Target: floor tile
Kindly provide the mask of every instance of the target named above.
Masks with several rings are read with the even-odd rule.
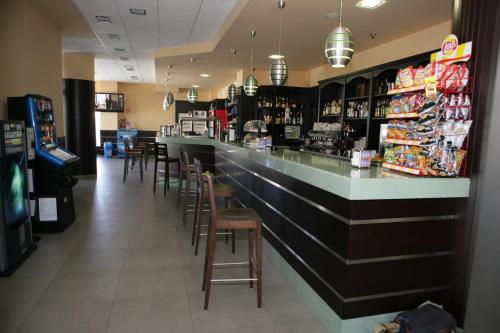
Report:
[[[186,290],[184,278],[181,267],[169,267],[169,268],[157,269],[144,269],[123,271],[120,280],[117,296],[118,299],[128,298],[132,298],[170,294],[179,294],[186,295]]]
[[[118,299],[114,305],[107,333],[134,333],[138,332],[157,333],[189,333],[193,332],[189,307],[187,300],[184,295],[164,295],[158,296],[129,299]]]

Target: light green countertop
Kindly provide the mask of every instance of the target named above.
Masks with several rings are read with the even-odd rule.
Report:
[[[396,172],[379,167],[372,167],[368,169],[362,169],[352,168],[350,162],[326,156],[321,156],[314,154],[286,149],[272,150],[261,150],[224,143],[214,140],[203,138],[187,138],[167,137],[156,139],[160,142],[186,144],[211,145],[224,150],[229,153],[248,158],[255,162],[282,173],[350,200],[404,199],[433,198],[451,198],[468,197],[470,182],[469,178],[423,178]]]

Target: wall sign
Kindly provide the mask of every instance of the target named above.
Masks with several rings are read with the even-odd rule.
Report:
[[[446,64],[450,64],[456,62],[467,61],[471,58],[472,50],[472,42],[468,42],[463,44],[458,44],[458,39],[456,35],[452,34],[446,36],[442,43],[441,50],[431,55],[431,62],[436,62]]]

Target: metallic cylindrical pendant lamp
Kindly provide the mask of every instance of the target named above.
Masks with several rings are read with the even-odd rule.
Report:
[[[163,104],[162,108],[164,112],[167,112],[169,110],[170,104],[168,102],[168,94],[165,94],[164,101],[163,99]]]
[[[167,97],[167,103],[169,107],[173,105],[174,99],[174,95],[170,92],[168,92],[166,99]]]
[[[246,95],[249,96],[253,96],[256,94],[258,87],[258,82],[255,76],[256,75],[251,74],[246,77],[244,84],[244,90]]]
[[[269,71],[269,77],[273,85],[278,86],[282,86],[287,81],[288,75],[288,69],[284,59],[273,59]]]
[[[340,21],[339,26],[333,29],[329,35],[326,40],[325,47],[325,55],[329,64],[334,68],[338,68],[345,67],[350,61],[353,55],[354,51],[354,41],[351,33],[348,28],[342,25],[343,4],[343,0],[340,0]]]
[[[325,45],[325,55],[329,64],[335,68],[345,67],[350,61],[353,55],[354,51],[354,42],[352,36],[348,28],[342,26],[338,26],[332,30],[327,39]]]
[[[196,88],[192,87],[188,90],[187,97],[188,101],[193,104],[194,103],[196,103],[198,99],[198,93]]]
[[[232,83],[228,86],[227,95],[227,96],[230,101],[234,101],[234,100],[236,96],[236,86]]]

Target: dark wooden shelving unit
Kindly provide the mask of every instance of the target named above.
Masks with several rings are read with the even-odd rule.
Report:
[[[377,105],[377,101],[384,101],[389,100],[393,97],[388,95],[385,89],[380,92],[379,83],[394,82],[399,69],[412,65],[416,67],[427,64],[430,60],[430,54],[436,52],[434,51],[425,53],[355,72],[320,81],[319,80],[318,113],[317,121],[328,122],[336,122],[342,125],[350,124],[356,131],[358,138],[363,136],[367,138],[367,149],[378,149],[380,130],[380,125],[386,123],[390,120],[384,117],[375,117],[375,110]],[[346,112],[349,102],[358,102],[361,101],[368,101],[368,118],[355,118],[347,117]],[[342,105],[342,115],[322,115],[321,112],[325,104],[335,99],[341,101]]]

